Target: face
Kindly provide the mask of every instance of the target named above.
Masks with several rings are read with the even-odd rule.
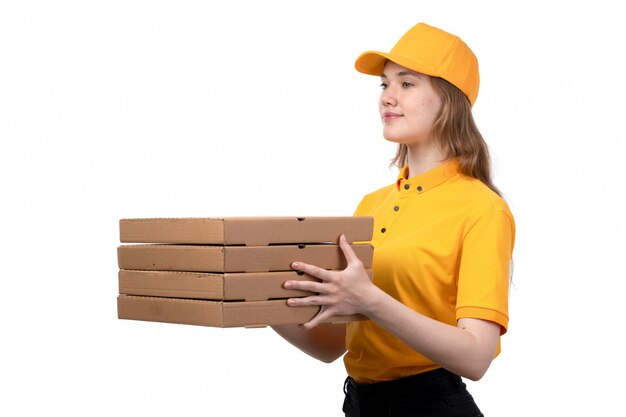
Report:
[[[432,86],[431,77],[405,68],[391,61],[387,61],[381,76],[381,86],[383,90],[380,97],[379,109],[383,125],[383,136],[390,141],[405,144],[409,146],[429,143],[433,141],[430,132],[440,112],[442,105],[442,100]]]

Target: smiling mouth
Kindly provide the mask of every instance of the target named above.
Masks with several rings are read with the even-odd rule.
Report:
[[[384,121],[388,121],[396,119],[402,117],[402,115],[393,113],[384,113],[383,115],[383,119]]]

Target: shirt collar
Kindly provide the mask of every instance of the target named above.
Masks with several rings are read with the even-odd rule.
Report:
[[[421,193],[425,192],[440,185],[459,173],[459,163],[458,158],[454,158],[445,162],[440,166],[416,176],[409,178],[407,178],[409,171],[408,165],[403,166],[398,176],[396,184],[398,191],[411,190],[416,190]]]

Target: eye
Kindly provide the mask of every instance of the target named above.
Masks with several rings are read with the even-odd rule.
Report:
[[[402,87],[404,88],[408,88],[413,86],[414,84],[404,81],[406,82],[402,82]]]
[[[388,87],[386,83],[384,82],[383,81],[380,85],[381,89],[385,90]]]

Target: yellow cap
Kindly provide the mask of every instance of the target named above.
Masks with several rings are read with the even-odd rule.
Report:
[[[366,51],[358,57],[355,63],[355,68],[360,72],[372,75],[381,75],[386,61],[390,60],[408,69],[428,75],[442,78],[459,88],[467,97],[472,106],[476,100],[480,83],[479,78],[478,62],[474,54],[468,46],[458,37],[435,27],[423,23],[419,23],[404,34],[389,53],[374,51]]]

